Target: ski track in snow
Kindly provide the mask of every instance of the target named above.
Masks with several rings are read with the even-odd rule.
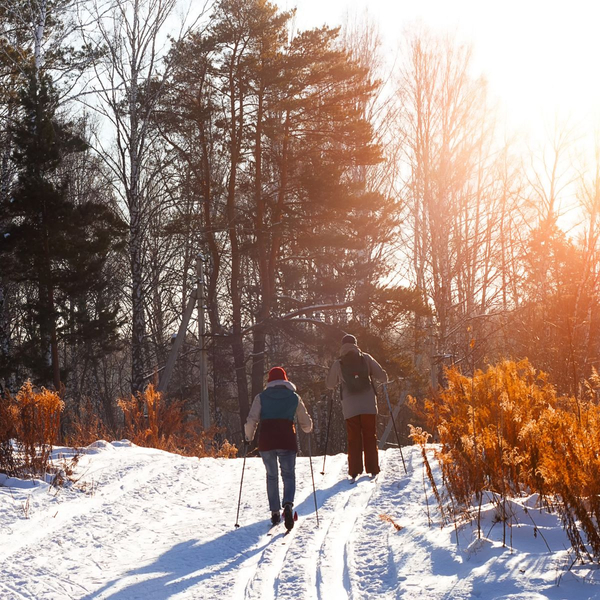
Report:
[[[404,447],[407,475],[397,448],[380,452],[381,472],[373,481],[363,474],[353,485],[346,478],[346,455],[327,456],[325,476],[320,474],[322,457],[313,458],[319,521],[317,525],[309,459],[301,456],[297,461],[296,526],[287,536],[282,523],[270,535],[263,463],[258,457],[247,458],[238,528],[235,524],[242,460],[187,458],[121,443],[98,442],[79,462],[77,483],[57,491],[41,487],[26,491],[0,487],[0,502],[10,509],[0,511],[0,599],[5,600],[229,600],[335,600],[421,598],[431,600],[479,598],[522,600],[553,600],[566,597],[597,598],[598,576],[592,570],[568,573],[570,583],[578,586],[576,595],[568,596],[554,583],[565,569],[556,552],[563,542],[554,523],[545,533],[555,553],[540,551],[541,540],[530,542],[514,554],[491,539],[476,540],[471,525],[462,528],[457,546],[454,527],[440,528],[435,500],[428,489],[430,524],[424,497],[423,463],[419,447]],[[384,515],[403,527],[399,532],[379,516]]]

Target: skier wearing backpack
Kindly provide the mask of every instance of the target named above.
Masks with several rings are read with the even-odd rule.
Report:
[[[297,417],[299,425],[306,434],[312,432],[312,421],[303,402],[296,392],[296,386],[288,380],[285,370],[281,367],[273,367],[269,372],[266,388],[254,398],[245,426],[245,437],[248,442],[253,441],[259,421],[261,426],[258,443],[258,449],[266,469],[267,496],[271,513],[271,522],[275,525],[281,521],[280,511],[283,503],[284,524],[287,530],[291,530],[294,525],[293,507],[295,492],[295,466],[297,450],[297,442],[294,418]],[[281,503],[279,489],[278,461],[283,481],[283,502]]]
[[[361,352],[354,335],[344,335],[339,357],[331,366],[326,382],[328,388],[335,389],[339,384],[341,397],[343,415],[346,423],[348,446],[348,475],[353,479],[363,472],[363,453],[364,455],[364,467],[371,476],[377,475],[380,471],[378,459],[376,421],[377,413],[376,397],[372,380],[387,382],[387,373],[371,355]]]

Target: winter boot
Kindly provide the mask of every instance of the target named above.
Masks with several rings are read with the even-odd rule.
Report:
[[[285,527],[289,532],[294,526],[294,518],[292,504],[290,503],[286,503],[283,508],[284,520]]]
[[[281,516],[279,511],[273,511],[271,517],[271,523],[274,525],[276,525],[280,523],[281,521]]]

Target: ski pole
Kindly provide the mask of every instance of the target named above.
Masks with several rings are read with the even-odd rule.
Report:
[[[317,502],[316,491],[314,477],[312,462],[311,443],[311,438],[309,433],[308,442],[309,460],[311,475],[313,489],[313,493],[315,506],[315,510],[317,522],[317,527],[319,527],[319,520]]]
[[[387,383],[384,383],[383,386],[388,406],[390,412],[390,416],[392,420],[393,426],[395,433],[402,460],[403,466],[406,474],[407,474],[407,470],[403,455],[398,432],[396,426],[394,417],[390,401],[387,387]]]
[[[328,419],[326,431],[326,439],[324,457],[323,461],[323,465],[321,475],[325,475],[325,464],[327,453],[329,437],[331,423],[333,404],[333,392],[330,399]],[[340,395],[341,393],[341,384],[340,386]]]
[[[239,521],[239,517],[241,501],[242,490],[243,480],[245,468],[247,452],[248,444],[244,438],[244,454],[242,471],[241,478],[240,486],[238,503],[236,519],[235,528],[240,528]]]

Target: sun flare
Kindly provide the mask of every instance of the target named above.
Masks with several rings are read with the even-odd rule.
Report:
[[[600,79],[595,75],[600,54],[600,37],[597,33],[597,25],[600,21],[600,3],[587,0],[576,0],[571,2],[534,0],[508,0],[500,5],[479,0],[412,0],[407,2],[391,3],[386,0],[334,0],[324,3],[319,0],[283,0],[282,8],[298,7],[297,27],[304,28],[326,23],[333,26],[343,23],[347,17],[367,12],[380,29],[388,55],[394,61],[404,31],[418,22],[437,31],[446,31],[472,42],[474,49],[474,68],[488,79],[490,88],[505,109],[508,120],[514,127],[539,129],[542,120],[557,114],[590,125],[600,116]]]

